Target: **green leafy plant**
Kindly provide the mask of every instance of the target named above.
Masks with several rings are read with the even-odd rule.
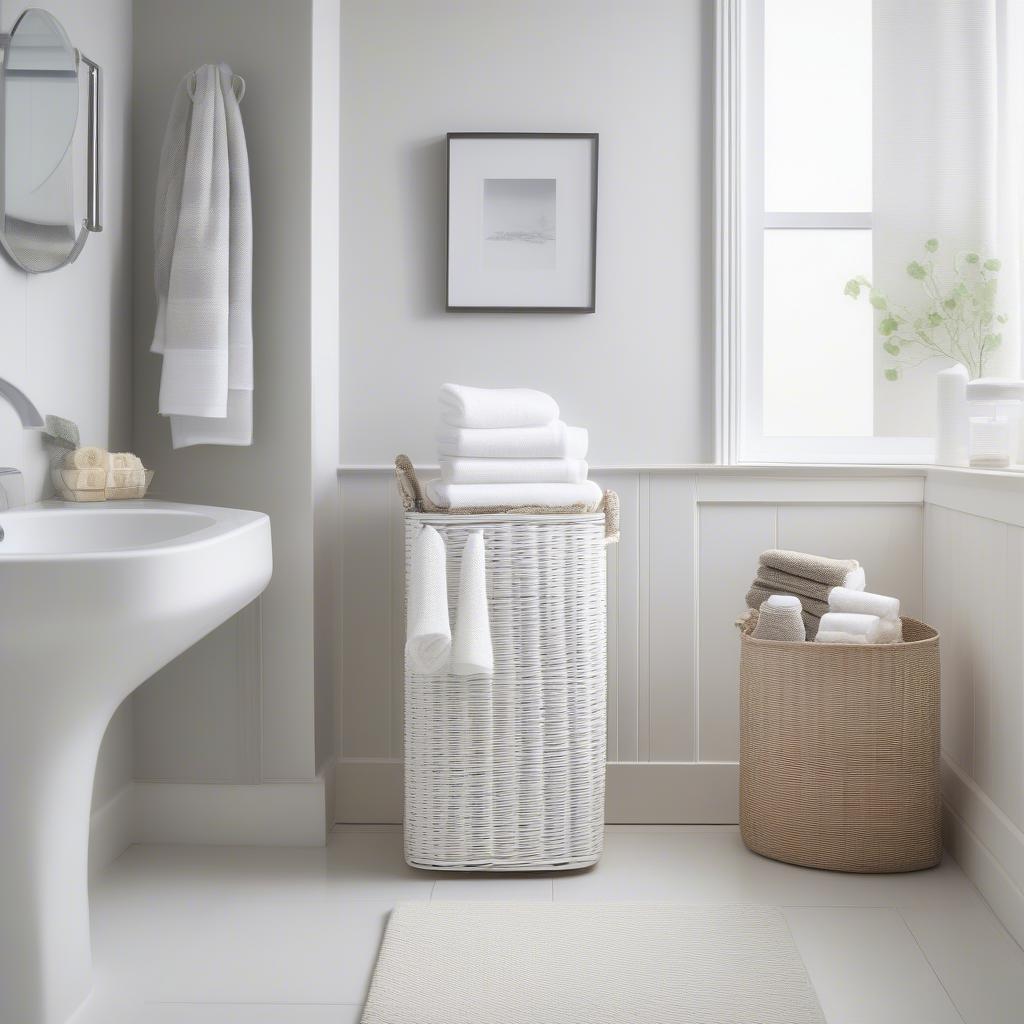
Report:
[[[877,328],[882,338],[882,348],[892,359],[892,365],[884,370],[885,380],[898,381],[904,367],[915,366],[936,357],[964,364],[972,380],[984,376],[987,358],[1003,343],[1001,329],[1008,317],[995,309],[1000,261],[971,251],[957,253],[953,259],[952,274],[944,278],[936,270],[934,255],[939,249],[939,240],[932,238],[924,243],[925,255],[907,264],[906,274],[921,285],[926,302],[917,310],[893,303],[864,277],[856,277],[846,283],[843,293],[856,300],[864,294],[878,315]]]

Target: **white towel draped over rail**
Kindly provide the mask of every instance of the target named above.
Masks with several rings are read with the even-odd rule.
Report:
[[[252,441],[253,348],[251,308],[252,276],[252,220],[248,157],[239,103],[245,84],[224,64],[209,64],[185,76],[176,91],[164,139],[156,195],[154,277],[159,306],[151,351],[164,355],[158,412],[170,418],[174,448],[201,444],[250,445]]]

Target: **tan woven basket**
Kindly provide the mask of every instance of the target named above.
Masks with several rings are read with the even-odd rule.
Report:
[[[904,643],[888,645],[832,645],[759,640],[749,636],[750,622],[741,636],[740,826],[745,845],[758,854],[797,865],[851,872],[903,872],[933,867],[941,859],[939,756],[940,673],[938,632],[919,621],[903,618]]]

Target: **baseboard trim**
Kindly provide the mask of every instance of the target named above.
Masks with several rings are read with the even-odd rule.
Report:
[[[219,845],[322,846],[326,840],[325,784],[321,777],[306,782],[302,781],[249,785],[221,784],[135,783],[135,842]]]
[[[1024,835],[974,782],[949,760],[942,758],[945,846],[1017,942],[1024,947]]]
[[[669,824],[680,823],[733,824],[738,821],[738,765],[734,763],[614,763],[608,763],[606,782],[606,822],[612,824]],[[400,823],[403,817],[403,763],[392,759],[342,759],[336,763],[335,822],[342,824],[377,824]]]
[[[278,846],[324,846],[334,807],[327,804],[327,794],[333,783],[333,769],[311,780],[251,785],[131,782],[91,815],[89,863],[91,875],[101,870],[134,843]]]
[[[134,842],[135,802],[134,783],[129,782],[103,804],[92,811],[90,823],[89,850],[89,876],[94,877],[115,860]]]
[[[739,765],[734,762],[685,763],[665,762],[633,763],[617,762],[608,764],[606,780],[606,822],[612,824],[734,824],[739,821]]]

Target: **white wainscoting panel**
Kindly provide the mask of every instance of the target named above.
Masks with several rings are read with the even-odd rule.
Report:
[[[739,753],[739,640],[735,620],[745,608],[744,597],[755,575],[759,554],[766,549],[776,547],[778,510],[772,505],[702,504],[697,507],[699,559],[698,617],[699,621],[697,761],[737,761]]]
[[[1019,943],[1024,943],[1024,524],[1024,480],[1001,474],[957,474],[947,470],[929,477],[925,530],[924,597],[926,618],[941,631],[943,788],[947,809],[947,842],[956,857]]]
[[[593,478],[620,496],[622,541],[608,548],[608,697],[609,821],[735,821],[735,763],[738,757],[738,636],[735,624],[762,550],[776,545],[862,560],[872,587],[901,596],[910,615],[922,609],[923,477],[920,472],[810,471],[806,469],[660,468],[593,470]],[[339,820],[380,820],[380,808],[360,798],[360,792],[388,794],[379,804],[396,814],[397,763],[402,757],[402,652],[404,640],[403,518],[391,471],[383,467],[351,468],[340,471],[342,551],[342,681],[335,705],[340,709]],[[649,769],[632,771],[630,765],[650,765]]]

